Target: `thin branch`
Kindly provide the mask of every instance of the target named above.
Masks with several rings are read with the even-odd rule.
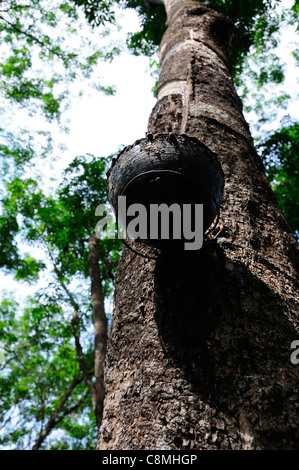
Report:
[[[8,348],[4,346],[2,349],[6,352],[12,355],[5,361],[1,364],[0,370],[2,370],[13,360],[20,360],[20,354],[19,352],[19,356],[16,351],[19,349],[21,350],[28,345],[28,344],[27,340],[25,343],[15,347],[14,351],[13,351]]]
[[[1,19],[10,26],[17,32],[31,39],[35,42],[55,55],[59,58],[63,60],[63,55],[58,52],[47,46],[45,42],[42,41],[35,36],[27,32],[29,30],[23,30],[3,17],[4,16],[0,15],[0,19]]]
[[[73,406],[65,410],[63,415],[60,420],[60,421],[66,416],[70,414],[76,410],[86,399],[89,394],[89,393],[87,390],[86,393],[79,399],[78,400]]]
[[[7,423],[9,423],[17,407],[16,406],[16,405],[12,406],[7,412],[9,414],[10,412],[10,415],[2,422],[0,427],[0,431],[4,428],[6,427]],[[4,415],[5,417],[5,414]]]
[[[58,268],[56,263],[54,262],[53,261],[54,270],[60,283],[62,287],[65,292],[66,293],[71,305],[75,311],[79,311],[79,306],[75,299],[75,298],[72,293],[68,288],[63,280],[63,276],[61,272]],[[51,253],[49,253],[51,258]]]
[[[47,424],[41,431],[38,438],[32,448],[32,450],[38,450],[43,442],[52,430],[65,416],[73,411],[83,402],[83,396],[76,404],[76,405],[65,411],[60,415],[66,402],[77,385],[83,381],[83,377],[75,378],[61,399],[57,407],[52,414]]]
[[[96,407],[96,403],[95,386],[91,380],[91,373],[88,368],[86,362],[85,356],[81,345],[80,338],[79,321],[78,316],[79,306],[76,301],[73,295],[66,285],[63,280],[63,276],[61,272],[58,268],[56,263],[53,263],[55,272],[60,283],[63,289],[67,295],[69,299],[70,303],[74,309],[73,317],[72,322],[72,328],[73,334],[75,341],[75,345],[77,353],[80,371],[82,372],[84,379],[86,385],[89,391],[91,397],[93,409],[95,413]]]
[[[18,5],[14,7],[8,7],[8,8],[4,10],[5,9],[1,10],[3,9],[0,10],[2,12],[9,12],[13,10],[16,11],[21,11],[23,9],[32,7],[29,5],[31,4],[26,5],[26,4],[22,5]]]

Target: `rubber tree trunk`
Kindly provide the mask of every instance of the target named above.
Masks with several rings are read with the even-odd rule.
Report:
[[[271,191],[242,113],[242,105],[235,91],[228,59],[235,29],[228,19],[202,4],[177,0],[167,2],[168,27],[161,43],[160,56],[161,69],[156,104],[150,117],[148,130],[152,133],[184,133],[198,138],[219,156],[225,176],[225,188],[220,220],[224,228],[217,238],[206,241],[200,251],[166,258],[162,256],[156,261],[144,258],[125,248],[117,272],[115,291],[115,305],[106,361],[106,395],[103,421],[99,434],[98,449],[299,449],[299,405],[298,401],[299,367],[291,361],[291,343],[298,338],[298,247]]]

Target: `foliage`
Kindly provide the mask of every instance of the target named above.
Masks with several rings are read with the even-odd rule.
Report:
[[[90,412],[90,398],[86,392],[86,388],[79,371],[75,348],[72,339],[72,333],[63,310],[45,296],[39,299],[30,299],[22,312],[16,302],[11,298],[11,294],[7,294],[0,306],[0,338],[5,346],[4,357],[4,362],[1,367],[0,388],[0,412],[2,427],[0,435],[0,445],[21,450],[30,449],[35,441],[39,431],[51,419],[69,388],[73,386],[72,392],[66,402],[57,415],[57,422],[56,429],[63,431],[64,440],[68,441],[67,448],[93,448],[96,436],[95,421]],[[49,443],[52,449],[60,445],[55,439]]]
[[[265,132],[265,125],[269,125],[283,116],[287,109],[290,101],[293,97],[288,92],[284,84],[285,78],[285,65],[277,55],[271,52],[260,54],[256,52],[249,57],[245,59],[247,74],[242,74],[236,82],[243,105],[244,112],[247,114],[247,118],[251,125],[251,133],[256,140],[260,139]],[[249,120],[253,116],[252,122]]]
[[[22,277],[28,280],[25,269],[35,278],[38,274],[34,267],[41,269],[45,267],[43,263],[36,262],[30,257],[21,258],[18,251],[17,233],[21,235],[24,242],[31,244],[45,244],[54,257],[55,249],[55,266],[68,277],[79,275],[88,276],[87,258],[89,234],[94,231],[98,220],[95,214],[96,206],[107,202],[105,173],[111,157],[96,158],[88,154],[88,156],[77,156],[64,171],[63,178],[54,196],[45,196],[40,189],[36,180],[17,176],[3,183],[5,188],[5,196],[2,200],[2,216],[0,220],[0,229],[1,237],[3,266],[15,271],[18,278]],[[114,259],[115,249],[120,249],[120,241],[102,239],[99,244],[100,254],[102,260],[101,267],[102,277],[108,293],[111,287],[111,279],[117,257]]]
[[[299,122],[287,122],[284,127],[276,131],[260,144],[261,155],[265,165],[267,175],[276,195],[285,217],[299,241],[299,188],[298,184],[299,176]]]
[[[36,163],[35,156],[48,158],[52,151],[52,137],[49,131],[49,123],[59,122],[60,131],[64,130],[68,122],[61,120],[68,108],[72,97],[79,96],[81,92],[78,85],[84,83],[85,88],[90,86],[110,95],[115,93],[114,85],[105,86],[99,76],[94,72],[99,61],[111,61],[120,51],[116,44],[110,44],[108,27],[99,28],[96,36],[102,39],[103,46],[100,50],[97,43],[91,39],[92,29],[85,20],[82,7],[76,6],[73,0],[56,0],[52,2],[45,0],[33,0],[29,2],[23,2],[19,0],[2,0],[0,7],[0,114],[1,118],[0,135],[0,167],[5,175],[10,171],[17,171],[17,167],[22,168],[31,160],[31,165]],[[104,14],[100,17],[102,24],[107,19]],[[37,125],[37,115],[39,120]]]
[[[74,0],[74,3],[80,6],[83,6],[84,12],[89,23],[94,26],[98,26],[107,22],[111,22],[115,21],[115,16],[112,8],[114,3],[113,0],[105,0],[107,1],[99,0]]]
[[[166,18],[165,7],[158,5],[154,9],[150,10],[146,7],[144,0],[127,0],[123,3],[126,8],[134,8],[137,12],[141,20],[141,31],[136,33],[129,34],[127,44],[130,50],[136,55],[142,54],[151,57],[156,53],[165,30]]]
[[[7,220],[14,220],[15,224],[12,231],[6,226],[7,234],[14,238],[15,233],[20,233],[27,243],[42,247],[48,255],[47,268],[47,286],[40,289],[34,297],[28,300],[24,310],[7,295],[0,306],[0,340],[5,346],[5,361],[2,367],[3,373],[0,383],[2,402],[2,422],[6,422],[5,435],[0,440],[0,444],[13,445],[17,448],[29,448],[37,439],[38,433],[59,409],[55,430],[61,430],[63,439],[55,440],[55,435],[40,447],[47,445],[53,448],[93,448],[95,440],[95,418],[91,409],[91,401],[79,367],[72,323],[74,309],[79,314],[80,335],[84,337],[84,356],[89,370],[93,371],[93,348],[92,333],[93,323],[87,260],[89,235],[95,228],[97,221],[95,210],[97,205],[106,202],[106,181],[104,177],[109,158],[76,157],[65,171],[63,179],[55,195],[45,196],[35,180],[16,177],[6,183],[7,195],[3,205],[6,209],[5,216]],[[99,261],[104,293],[107,297],[111,293],[113,277],[119,255],[120,241],[100,240],[99,245]],[[39,269],[47,267],[28,256],[25,264],[15,270],[16,279],[37,280]],[[73,389],[61,408],[60,403],[75,382]]]
[[[253,46],[261,51],[274,45],[272,41],[273,34],[279,30],[281,18],[273,13],[273,7],[278,4],[280,0],[249,0],[245,1],[235,0],[210,0],[207,4],[216,10],[222,13],[232,20],[236,27],[236,33],[232,53],[231,60],[235,75],[239,76],[243,69],[245,57]],[[132,8],[136,10],[141,20],[141,31],[129,35],[127,43],[132,52],[137,55],[140,54],[151,56],[156,53],[164,32],[166,20],[165,10],[163,6],[158,5],[154,8],[148,9],[144,0],[116,0],[117,3],[126,8]],[[296,0],[288,18],[289,22],[296,21],[298,14],[298,4]]]
[[[1,90],[5,98],[24,106],[32,112],[37,110],[42,111],[49,120],[60,116],[62,102],[68,93],[67,87],[61,88],[61,86],[75,79],[80,71],[87,77],[90,73],[92,68],[90,57],[80,57],[77,50],[69,43],[67,35],[57,35],[57,31],[65,23],[64,15],[67,15],[70,29],[78,19],[78,13],[71,2],[54,2],[50,10],[48,2],[34,0],[28,4],[12,0],[1,2],[0,17],[0,35],[2,46],[2,55],[0,68],[1,80]],[[59,72],[51,70],[51,65],[56,61],[60,62]],[[44,61],[44,68],[36,71],[37,59]],[[74,29],[71,34],[75,34]]]

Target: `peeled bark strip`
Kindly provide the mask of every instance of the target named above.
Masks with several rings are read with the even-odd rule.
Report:
[[[152,133],[184,133],[196,137],[218,155],[225,175],[225,187],[220,222],[225,228],[216,239],[207,241],[199,252],[186,252],[170,258],[162,256],[156,261],[144,259],[125,248],[116,275],[115,306],[107,354],[104,416],[97,449],[299,449],[299,406],[298,402],[299,366],[291,363],[291,342],[298,338],[298,246],[279,208],[266,179],[261,161],[254,148],[248,126],[243,117],[241,103],[236,93],[228,64],[228,55],[233,39],[233,27],[227,18],[200,4],[181,0],[166,1],[168,27],[161,43],[161,68],[157,102],[150,117],[148,131]]]

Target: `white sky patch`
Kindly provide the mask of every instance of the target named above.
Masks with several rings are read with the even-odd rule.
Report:
[[[105,72],[105,82],[115,84],[117,89],[115,96],[108,96],[98,93],[94,93],[79,103],[72,106],[72,113],[70,126],[71,130],[66,143],[71,153],[78,154],[90,153],[98,156],[107,155],[116,152],[121,144],[128,145],[143,137],[147,129],[148,117],[156,100],[150,91],[154,80],[145,72],[148,65],[148,59],[143,57],[135,57],[126,52],[109,64],[104,64]]]
[[[100,64],[100,73],[104,78],[106,84],[116,85],[117,92],[114,97],[95,92],[72,107],[71,130],[67,143],[72,153],[78,154],[89,153],[100,156],[108,155],[117,151],[120,145],[127,145],[144,136],[147,129],[148,119],[156,100],[151,91],[154,84],[153,78],[148,74],[149,59],[145,57],[136,57],[126,51],[109,63]],[[127,32],[139,30],[139,20],[137,14],[132,9],[119,12],[117,19],[122,28],[119,34],[125,44]]]

